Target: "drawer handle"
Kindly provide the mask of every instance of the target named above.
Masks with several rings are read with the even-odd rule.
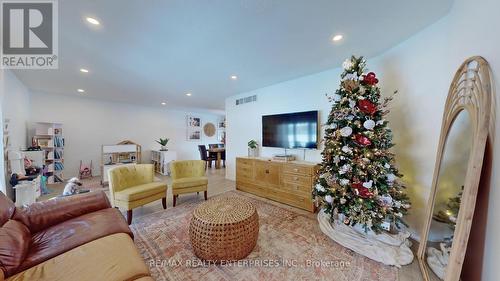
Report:
[[[269,174],[269,170],[267,168],[265,172],[267,174]]]

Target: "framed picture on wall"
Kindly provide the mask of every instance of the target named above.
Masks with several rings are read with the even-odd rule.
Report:
[[[187,140],[190,141],[200,141],[202,133],[201,134],[201,129],[195,129],[189,128],[187,131]]]
[[[226,132],[222,130],[221,129],[218,133],[217,140],[222,143],[225,143],[226,136]]]
[[[187,119],[187,128],[201,128],[202,122],[200,117],[194,116],[189,116],[188,114]]]
[[[197,116],[187,115],[186,118],[187,138],[188,141],[201,141],[202,135],[202,122],[201,117]]]

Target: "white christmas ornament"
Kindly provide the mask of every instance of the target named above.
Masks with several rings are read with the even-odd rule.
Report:
[[[342,128],[341,127],[340,132],[341,136],[346,137],[350,136],[352,133],[352,128],[347,126]]]
[[[352,149],[350,147],[346,145],[347,146],[343,146],[341,150],[345,153],[350,154],[352,153]]]
[[[340,162],[340,157],[339,156],[335,156],[333,161],[336,165],[337,164]]]
[[[332,196],[328,195],[325,196],[325,201],[329,203],[332,203],[333,201],[333,200]]]
[[[357,78],[357,73],[350,73],[346,74],[342,80],[356,80]]]
[[[379,197],[379,200],[383,206],[391,206],[393,201],[392,197],[389,195],[384,195]]]
[[[341,96],[338,94],[333,94],[332,96],[332,100],[335,102],[337,102],[341,100]]]
[[[351,171],[351,166],[348,164],[343,165],[341,168],[340,166],[339,174],[341,174],[341,175]]]
[[[345,186],[349,184],[351,182],[347,179],[340,179],[339,181],[340,185]]]
[[[354,108],[356,104],[357,103],[353,100],[349,100],[349,106],[350,108]]]
[[[373,180],[369,180],[371,181],[365,182],[363,183],[362,186],[369,189],[372,188],[373,182]]]
[[[368,130],[373,130],[375,126],[375,121],[374,121],[370,119],[368,120],[366,120],[363,124],[364,128],[366,128]]]
[[[343,68],[346,70],[350,70],[353,66],[353,64],[351,60],[350,59],[346,59],[343,63]]]
[[[387,174],[387,181],[390,182],[394,182],[396,178],[396,177],[395,175],[391,173],[392,174]]]
[[[320,192],[325,192],[326,191],[324,187],[322,185],[318,184],[316,186],[316,190],[318,190]]]
[[[387,170],[388,169],[390,168],[390,164],[389,163],[385,163],[384,166]]]

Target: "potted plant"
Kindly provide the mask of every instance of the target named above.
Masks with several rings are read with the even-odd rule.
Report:
[[[161,147],[160,151],[168,151],[168,149],[166,147],[167,143],[168,145],[169,139],[167,138],[163,139],[161,138],[158,140],[156,140],[157,143],[161,145]]]
[[[257,157],[257,150],[258,144],[256,140],[250,140],[248,143],[248,156],[251,157]]]

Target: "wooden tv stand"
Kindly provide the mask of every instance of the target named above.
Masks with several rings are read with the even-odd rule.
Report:
[[[316,211],[312,199],[312,189],[318,165],[314,163],[302,161],[294,161],[286,162],[264,158],[236,157],[236,189],[251,193],[255,195],[263,197],[312,212]]]

